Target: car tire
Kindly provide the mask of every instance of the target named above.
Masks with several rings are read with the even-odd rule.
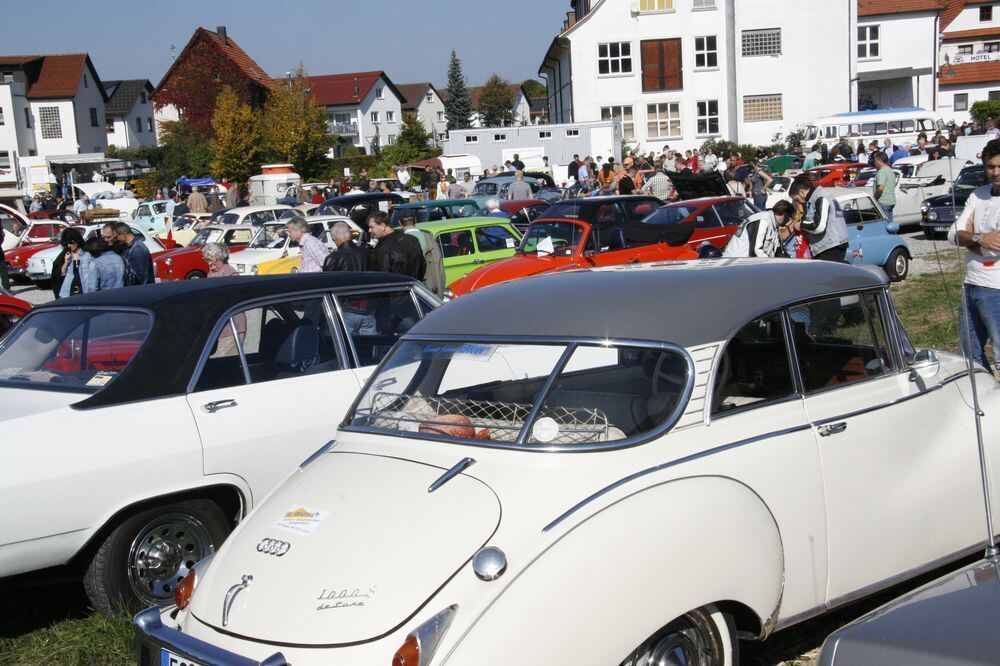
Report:
[[[192,271],[185,276],[185,279],[201,279],[206,278],[206,274],[202,271],[198,270],[194,270],[196,271]]]
[[[739,647],[732,618],[713,605],[689,612],[665,626],[644,642],[623,662],[621,666],[643,666],[657,664],[688,664],[692,666],[733,666],[739,663]]]
[[[204,500],[188,500],[148,509],[126,518],[111,531],[97,549],[88,565],[83,582],[92,607],[107,616],[122,611],[133,613],[153,605],[165,606],[173,603],[175,587],[197,561],[216,551],[232,530],[232,526],[215,502]],[[148,550],[151,546],[157,550],[155,555]]]
[[[898,282],[903,280],[907,277],[909,268],[909,257],[904,249],[900,248],[896,248],[889,256],[883,268],[890,280]]]

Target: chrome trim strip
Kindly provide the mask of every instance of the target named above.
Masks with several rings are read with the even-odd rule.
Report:
[[[964,369],[960,374],[954,375],[920,392],[898,398],[865,408],[815,421],[813,425],[820,426],[825,425],[835,421],[847,419],[857,416],[876,411],[921,397],[938,390],[953,382],[965,378],[969,374]],[[881,376],[883,378],[896,376],[900,373],[892,373],[894,374]],[[986,373],[986,369],[978,370],[975,371]]]
[[[529,427],[536,419],[543,404],[558,376],[565,368],[570,358],[578,347],[578,344],[569,344],[554,365],[536,398],[532,407],[525,419],[521,429],[516,440],[516,444],[520,446],[524,446],[528,436]]]
[[[575,512],[604,495],[630,482],[645,476],[688,462],[770,438],[811,429],[811,424],[801,424],[787,428],[758,435],[726,444],[657,465],[631,474],[608,485],[585,498],[556,518],[543,528],[542,533],[548,532]]]
[[[338,323],[338,319],[333,310],[332,295],[328,293],[323,296],[323,307],[327,322],[334,344],[338,358],[338,364],[340,371],[351,367],[343,337],[342,327]]]
[[[848,594],[842,595],[822,604],[790,617],[779,620],[775,625],[774,632],[812,618],[829,611],[903,582],[939,568],[949,565],[983,550],[987,544],[984,540],[982,543],[965,548],[935,559],[925,564],[868,585]]]
[[[428,493],[432,493],[444,485],[449,481],[460,474],[477,461],[470,457],[465,457],[447,470],[432,483],[428,488]]]
[[[352,336],[347,331],[343,316],[343,311],[337,294],[330,294],[331,300],[335,307],[338,323],[338,330],[343,330],[350,353],[352,367],[357,368],[361,367]]]
[[[240,338],[235,324],[234,317],[230,317],[229,322],[232,333],[236,342],[242,370],[245,380],[245,385],[251,384],[251,379],[246,358],[243,342]]]
[[[208,664],[226,664],[230,666],[289,666],[281,652],[276,652],[260,662],[241,656],[163,625],[160,614],[160,608],[155,606],[137,613],[133,619],[133,625],[136,636],[136,656],[140,664],[160,663],[160,649],[164,648],[195,661]],[[143,652],[147,652],[149,660],[143,661]]]

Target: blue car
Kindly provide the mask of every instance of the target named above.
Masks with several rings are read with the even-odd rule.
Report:
[[[882,267],[891,280],[900,281],[906,278],[912,254],[904,238],[898,236],[899,224],[886,219],[883,211],[870,192],[863,189],[835,188],[827,188],[826,193],[832,194],[835,204],[836,214],[844,220],[849,236],[848,261],[855,265],[876,265]]]

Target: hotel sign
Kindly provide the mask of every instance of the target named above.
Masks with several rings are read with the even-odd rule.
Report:
[[[957,65],[964,64],[993,62],[1000,61],[1000,52],[991,52],[989,53],[981,53],[970,55],[955,55],[952,59],[952,64]]]

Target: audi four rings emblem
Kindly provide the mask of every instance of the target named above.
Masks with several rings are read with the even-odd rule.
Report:
[[[256,551],[263,553],[273,555],[280,557],[287,553],[290,548],[290,544],[286,542],[269,538],[264,538],[257,544]]]

